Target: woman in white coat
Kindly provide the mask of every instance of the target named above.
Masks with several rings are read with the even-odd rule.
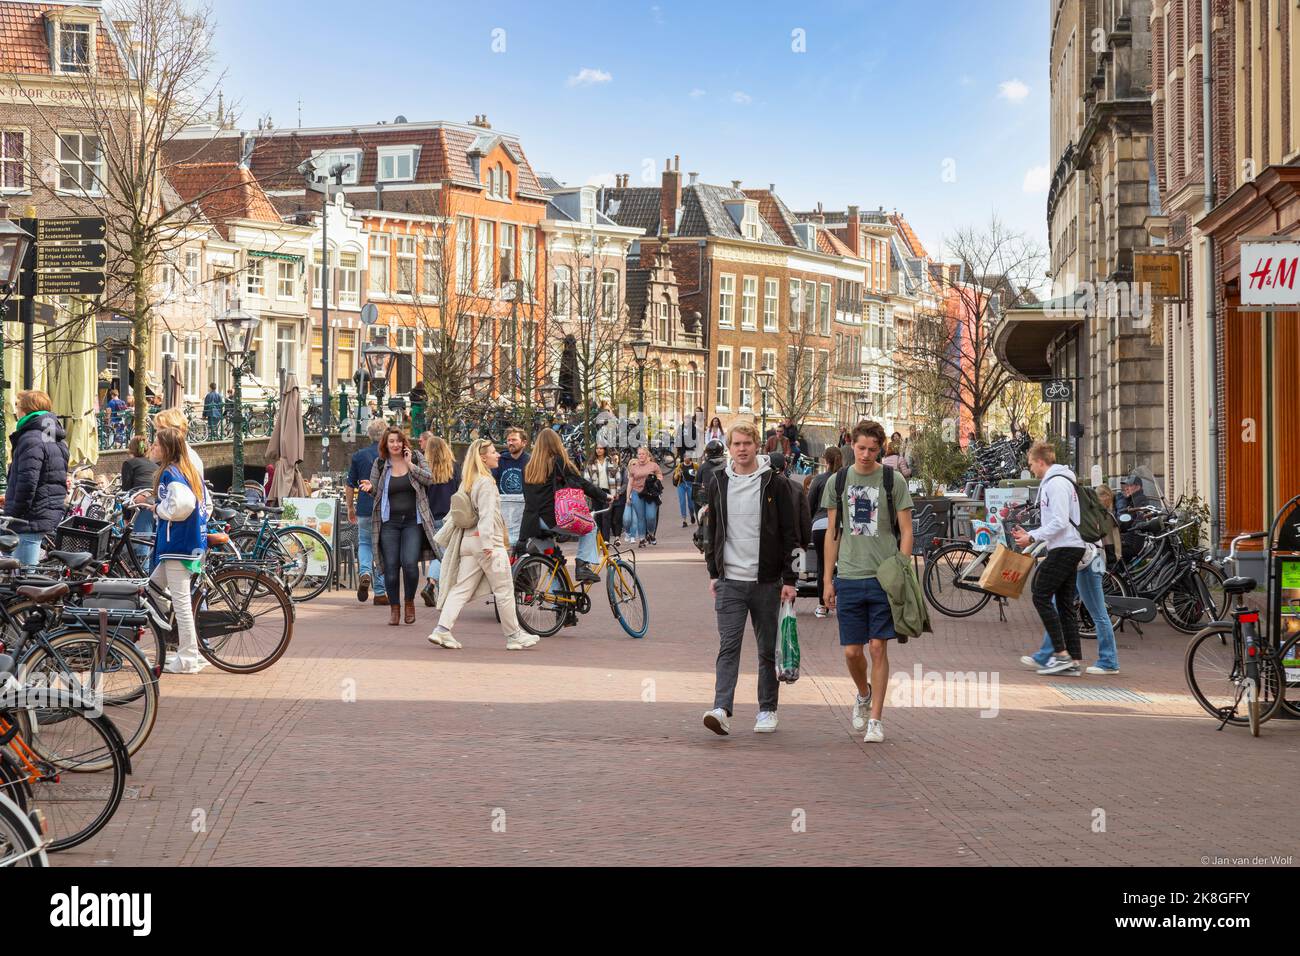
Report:
[[[490,594],[495,596],[497,611],[506,640],[506,650],[518,650],[533,646],[539,639],[522,630],[517,619],[514,590],[508,553],[509,541],[500,510],[500,497],[492,472],[499,460],[499,453],[492,442],[479,438],[470,444],[465,457],[460,488],[452,500],[451,510],[434,540],[444,551],[439,580],[437,606],[441,612],[437,628],[427,637],[430,643],[450,649],[462,648],[452,633],[457,618],[467,603]],[[471,504],[472,515],[458,524],[466,496]]]

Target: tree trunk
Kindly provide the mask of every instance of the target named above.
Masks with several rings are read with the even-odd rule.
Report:
[[[148,406],[146,392],[150,359],[150,307],[147,295],[148,286],[146,273],[145,250],[142,243],[137,240],[131,251],[133,267],[133,315],[132,326],[135,369],[134,416],[134,436],[147,438]]]

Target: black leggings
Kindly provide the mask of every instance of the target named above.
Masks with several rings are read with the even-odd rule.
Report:
[[[380,545],[384,566],[384,583],[391,600],[395,601],[399,594],[399,577],[402,583],[400,590],[406,603],[413,603],[420,584],[419,565],[423,532],[414,513],[408,515],[390,514],[390,519],[380,525]]]
[[[1046,557],[1038,567],[1033,582],[1033,602],[1052,641],[1055,654],[1066,650],[1073,659],[1078,660],[1082,658],[1077,616],[1074,611],[1076,594],[1076,578],[1077,566],[1084,553],[1083,548],[1060,548],[1048,550]]]

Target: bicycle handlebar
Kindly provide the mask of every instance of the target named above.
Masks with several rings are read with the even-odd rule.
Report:
[[[1238,535],[1232,539],[1227,560],[1235,562],[1236,560],[1237,543],[1240,541],[1264,539],[1268,536],[1268,531],[1260,531]]]

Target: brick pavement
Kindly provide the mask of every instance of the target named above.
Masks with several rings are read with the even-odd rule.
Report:
[[[1275,719],[1255,741],[1241,728],[1218,733],[1187,695],[1180,668],[1186,639],[1160,624],[1120,638],[1122,676],[1045,679],[1019,667],[1017,657],[1037,644],[1030,603],[1014,603],[1004,625],[992,607],[967,620],[936,619],[936,632],[893,650],[894,672],[982,672],[997,679],[997,715],[981,719],[979,706],[894,706],[895,688],[885,715],[887,743],[868,746],[848,727],[853,688],[843,669],[834,620],[817,621],[802,601],[803,679],[782,689],[779,732],[754,736],[755,680],[752,638],[747,638],[732,737],[716,738],[699,721],[711,698],[716,640],[702,559],[667,515],[658,548],[640,551],[640,567],[651,603],[651,630],[641,642],[623,636],[601,598],[581,623],[525,652],[507,652],[489,607],[467,610],[457,630],[466,649],[451,653],[424,642],[436,614],[420,606],[417,625],[388,628],[386,613],[339,591],[300,608],[294,642],[283,660],[260,675],[164,676],[162,708],[154,735],[136,759],[131,794],[107,829],[83,847],[56,856],[60,865],[477,864],[1136,864],[1196,865],[1201,855],[1298,854],[1290,828],[1300,725]],[[1142,694],[1150,703],[1072,701],[1051,685],[1120,687]],[[1093,832],[1096,809],[1105,812],[1105,832]]]

